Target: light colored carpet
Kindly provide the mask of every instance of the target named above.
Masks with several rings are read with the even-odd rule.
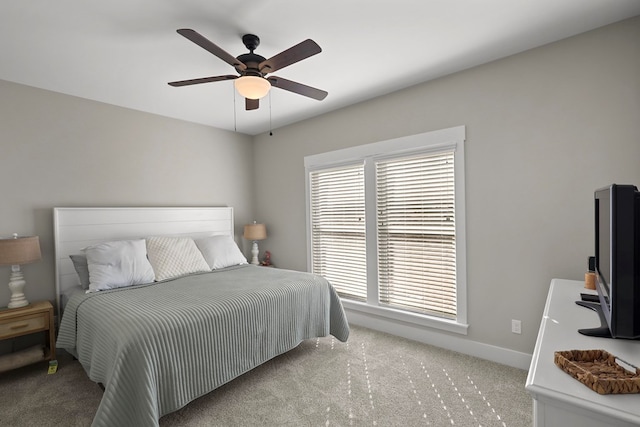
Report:
[[[342,343],[331,337],[305,341],[292,351],[278,357],[195,401],[178,411],[160,418],[160,426],[423,426],[491,426],[528,427],[532,425],[532,400],[524,389],[526,375],[524,371],[359,327],[353,327],[349,343]],[[32,365],[0,375],[0,426],[89,426],[102,394],[101,389],[87,378],[79,363],[64,353],[59,357],[60,367],[56,375],[47,375],[45,364]]]

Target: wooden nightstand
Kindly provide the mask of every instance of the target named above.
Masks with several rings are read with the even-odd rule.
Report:
[[[44,301],[31,304],[25,307],[10,309],[0,309],[0,340],[4,340],[26,335],[42,332],[46,332],[46,338],[47,346],[42,352],[39,348],[39,346],[9,354],[0,356],[0,372],[34,363],[39,361],[56,360],[55,349],[55,327],[54,322],[53,307],[50,302]]]

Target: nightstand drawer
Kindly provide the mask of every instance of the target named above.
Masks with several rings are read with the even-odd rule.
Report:
[[[41,314],[23,316],[7,320],[0,321],[0,339],[9,338],[15,336],[19,336],[48,329],[48,318],[43,314],[47,313],[39,313]]]

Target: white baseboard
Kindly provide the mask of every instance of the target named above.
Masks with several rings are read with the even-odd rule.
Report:
[[[532,355],[474,341],[449,334],[425,329],[418,326],[357,311],[351,310],[345,307],[345,312],[350,323],[409,339],[477,357],[524,370],[528,370],[530,366]]]

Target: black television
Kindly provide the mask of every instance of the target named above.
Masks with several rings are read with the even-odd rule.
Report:
[[[596,286],[599,304],[589,307],[599,312],[602,322],[601,328],[579,331],[587,335],[608,336],[614,338],[631,339],[635,340],[640,339],[640,193],[635,186],[613,184],[595,191],[595,262]]]

